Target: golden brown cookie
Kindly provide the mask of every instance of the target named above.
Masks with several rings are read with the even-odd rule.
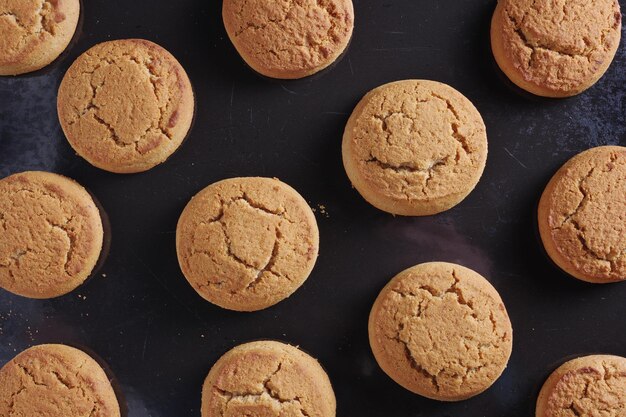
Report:
[[[343,161],[347,174],[353,185],[368,202],[381,210],[397,215],[418,216],[435,214],[451,208],[463,200],[476,186],[484,170],[487,156],[487,139],[485,126],[479,113],[469,100],[453,88],[438,82],[422,80],[405,80],[384,85],[371,91],[360,101],[348,121],[343,138]]]
[[[538,211],[538,223],[541,239],[548,255],[562,270],[581,280],[594,283],[606,283],[626,280],[626,147],[614,146],[604,146],[590,149],[572,158],[557,172],[548,184],[540,200]]]
[[[300,287],[309,276],[316,261],[319,247],[319,234],[315,218],[306,201],[291,187],[275,179],[265,178],[235,178],[221,181],[209,186],[193,197],[181,215],[176,232],[176,243],[179,262],[184,275],[196,291],[205,299],[221,307],[238,311],[255,311],[269,307],[288,297]]]
[[[93,417],[120,417],[120,409],[117,399],[106,374],[97,362],[84,352],[66,345],[40,345],[25,350],[5,365],[0,371],[0,416]]]
[[[66,49],[76,30],[80,12],[80,0],[1,0],[0,5],[0,75],[16,75],[35,71],[44,67],[51,63]]]
[[[59,175],[45,172],[23,172],[0,180],[0,287],[19,295],[31,298],[43,299],[56,297],[68,293],[83,283],[91,274],[101,253],[103,242],[103,227],[99,211],[89,193],[75,181]]]
[[[626,415],[626,358],[607,355],[593,355],[575,359],[567,362],[552,373],[541,389],[536,406],[536,417],[571,417],[575,416],[586,417],[622,417]]]
[[[133,173],[145,171],[165,161],[181,145],[191,126],[194,110],[194,98],[189,78],[180,64],[168,51],[150,41],[135,39],[105,42],[94,46],[78,58],[69,69],[60,86],[58,98],[58,112],[60,121],[68,141],[77,153],[93,165],[105,170],[118,173]]]
[[[369,321],[369,338],[373,353],[384,372],[403,387],[422,396],[442,401],[458,401],[477,395],[489,388],[499,377],[505,369],[512,350],[512,327],[504,305],[498,293],[486,279],[470,269],[450,263],[433,262],[418,265],[401,272],[382,290],[371,311]]]
[[[566,97],[578,94],[589,88],[599,80],[611,64],[619,45],[621,34],[621,14],[618,0],[590,0],[584,1],[556,0],[499,0],[491,23],[491,43],[494,56],[499,66],[512,82],[521,88],[534,94],[547,97]]]
[[[243,59],[251,68],[265,76],[282,79],[294,79],[306,77],[322,70],[334,62],[347,47],[353,32],[354,20],[353,0],[224,0],[223,5],[223,19],[228,36]]]
[[[315,359],[296,348],[282,343],[270,341],[261,341],[241,345],[234,348],[221,357],[208,374],[203,387],[202,398],[202,417],[278,416],[285,417],[334,417],[336,413],[336,401],[330,381],[326,373]]]

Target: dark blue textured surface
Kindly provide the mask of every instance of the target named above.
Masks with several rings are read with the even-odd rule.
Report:
[[[96,195],[110,216],[113,240],[110,255],[100,274],[70,295],[50,301],[25,300],[0,291],[0,366],[33,343],[60,342],[91,348],[111,366],[127,399],[130,416],[199,416],[201,383],[215,360],[233,345],[260,338],[278,339],[297,344],[318,358],[328,370],[338,398],[338,416],[388,417],[501,416],[513,417],[532,416],[536,394],[548,373],[571,355],[602,352],[626,356],[626,285],[593,286],[568,278],[554,268],[543,255],[535,230],[533,214],[541,191],[554,171],[571,156],[591,146],[626,143],[626,48],[623,44],[606,76],[588,92],[567,100],[548,100],[530,97],[512,88],[497,70],[490,52],[488,33],[495,0],[355,0],[357,28],[349,51],[337,65],[317,77],[293,82],[270,81],[257,76],[244,66],[225,35],[220,16],[221,2],[193,0],[164,1],[86,0],[81,34],[66,55],[47,70],[20,78],[0,78],[0,176],[29,169],[51,170],[77,179]],[[469,97],[483,114],[489,134],[489,157],[484,177],[470,197],[451,211],[429,218],[395,218],[370,207],[352,190],[341,165],[340,145],[343,127],[355,104],[367,91],[383,83],[406,78],[434,79],[450,84]],[[422,399],[397,386],[378,369],[367,343],[368,310],[382,286],[398,272],[414,264],[433,260],[459,262],[485,275],[502,294],[514,326],[514,350],[508,369],[489,391],[473,399],[452,405]],[[327,216],[318,211],[322,252],[311,278],[291,298],[266,311],[246,315],[222,310],[199,298],[179,272],[173,237],[178,216],[189,198],[206,185],[222,178],[251,175],[275,176],[296,187],[313,206],[325,205]],[[198,113],[190,138],[167,163],[141,175],[119,176],[95,169],[74,154],[64,138],[56,117],[56,93],[61,77],[74,58],[99,41],[130,37],[149,38],[170,50],[187,69],[197,94]]]

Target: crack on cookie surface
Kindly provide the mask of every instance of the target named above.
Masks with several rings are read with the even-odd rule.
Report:
[[[86,358],[77,368],[74,358],[63,357],[62,353],[47,352],[45,345],[33,347],[36,352],[27,350],[6,365],[0,372],[0,392],[10,398],[5,407],[0,401],[0,415],[4,416],[23,415],[75,416],[102,416],[119,417],[119,408],[115,410],[111,408],[115,402],[110,396],[114,396],[113,391],[103,394],[95,385],[99,382],[109,383],[108,378],[82,373],[82,368],[87,363]],[[54,410],[50,410],[50,404],[55,404]],[[101,410],[105,410],[104,415],[97,412]]]
[[[87,262],[98,240],[94,236],[97,232],[94,217],[100,214],[87,202],[79,202],[71,193],[68,197],[62,188],[46,180],[37,180],[25,179],[25,174],[17,174],[0,182],[0,212],[3,218],[3,233],[0,237],[0,283],[7,289],[20,292],[45,291],[68,284],[87,272],[85,268],[91,266]]]
[[[418,374],[431,386],[431,395],[456,395],[473,390],[484,379],[504,366],[502,355],[510,344],[510,335],[502,326],[507,317],[503,310],[489,293],[473,288],[473,284],[463,284],[463,279],[453,268],[449,273],[447,286],[427,284],[420,278],[411,279],[409,274],[392,285],[381,307],[378,321],[385,323],[377,331],[385,335],[387,339],[400,345],[400,351],[390,350],[383,355],[391,355],[388,360],[393,360],[393,354],[401,354],[416,374],[402,377],[404,381],[419,381]],[[478,309],[475,297],[480,297]],[[439,340],[446,340],[439,345]]]
[[[626,231],[625,227],[626,211],[626,162],[625,152],[610,152],[596,160],[584,162],[579,168],[571,167],[560,177],[551,192],[548,225],[550,229],[551,238],[560,254],[580,271],[589,271],[596,275],[609,279],[626,279]],[[580,196],[575,200],[571,196]]]
[[[141,145],[150,134],[160,134],[172,142],[173,136],[167,127],[164,119],[168,108],[173,100],[173,95],[161,92],[157,83],[163,78],[156,73],[152,64],[129,53],[125,53],[118,56],[102,57],[90,56],[100,60],[92,71],[83,71],[80,75],[90,75],[88,82],[92,91],[91,98],[85,107],[73,118],[67,121],[69,126],[74,125],[87,115],[91,115],[95,120],[109,131],[111,140],[120,148],[133,147],[135,152],[142,155],[154,149],[148,148],[144,150]],[[105,117],[117,117],[117,114],[109,115],[102,107],[97,104],[98,94],[106,85],[106,76],[100,84],[94,85],[95,72],[115,64],[122,74],[126,71],[120,65],[119,59],[125,59],[136,64],[139,70],[144,73],[151,86],[155,101],[158,108],[158,119],[153,120],[150,126],[142,133],[138,135],[130,142],[122,140],[116,131],[115,126],[105,120]],[[160,98],[162,94],[167,94],[167,101],[162,105]],[[102,116],[99,112],[105,112]],[[151,60],[156,59],[151,56]]]
[[[352,10],[348,0],[295,0],[277,1],[270,5],[260,0],[244,0],[238,9],[234,10],[237,2],[232,0],[225,4],[226,14],[232,18],[226,18],[227,26],[236,45],[246,55],[254,59],[257,65],[268,71],[287,72],[312,69],[327,65],[327,61],[332,60],[345,48],[351,35],[353,21]]]
[[[225,304],[234,308],[249,308],[285,298],[298,288],[307,277],[317,254],[317,230],[312,213],[301,197],[274,180],[262,179],[233,179],[200,192],[197,205],[192,201],[184,213],[177,232],[179,260],[189,281],[203,297],[219,305]]]
[[[188,132],[193,114],[193,91],[184,70],[171,54],[159,46],[148,41],[130,39],[107,42],[96,45],[78,58],[65,75],[59,91],[59,117],[67,138],[79,154],[98,166],[117,172],[135,172],[148,169],[164,161],[177,149]]]
[[[221,229],[226,245],[226,253],[229,257],[255,274],[254,279],[249,283],[245,287],[242,291],[245,292],[253,289],[263,279],[263,274],[268,273],[280,278],[286,279],[290,281],[289,277],[280,274],[272,270],[279,255],[278,251],[280,243],[283,237],[280,227],[280,223],[274,225],[275,230],[275,239],[270,257],[264,266],[260,268],[250,263],[236,255],[232,248],[232,242],[227,233],[227,227],[223,220],[224,214],[234,204],[238,202],[244,202],[251,208],[266,215],[277,217],[288,222],[293,223],[286,215],[286,211],[283,207],[280,211],[271,210],[259,203],[254,202],[244,191],[241,196],[225,201],[220,198],[220,210],[218,216],[206,222],[200,222],[200,224],[208,225],[216,223],[220,225]],[[202,253],[214,259],[215,254],[209,251],[198,250],[194,248],[192,254]],[[210,287],[213,283],[209,279],[205,285]],[[231,294],[237,294],[239,291],[231,291]]]
[[[603,362],[598,366],[592,365],[578,369],[571,370],[563,374],[548,397],[545,415],[552,417],[571,417],[572,413],[577,416],[601,415],[607,417],[621,417],[626,410],[626,370],[611,369]]]
[[[621,14],[616,0],[598,0],[590,1],[588,6],[581,6],[582,2],[573,2],[561,1],[560,10],[545,1],[533,1],[529,8],[526,0],[509,0],[503,3],[502,12],[502,33],[504,50],[514,67],[527,82],[556,91],[570,92],[575,91],[594,78],[606,60],[612,59],[611,53],[620,36]]]
[[[225,416],[231,404],[245,405],[248,407],[260,406],[261,407],[269,405],[276,408],[280,416],[285,409],[290,406],[295,406],[297,411],[303,416],[307,417],[311,416],[302,403],[300,397],[288,398],[281,397],[280,393],[276,389],[271,386],[272,379],[281,372],[284,361],[280,360],[275,371],[268,375],[260,384],[261,390],[229,391],[221,388],[216,384],[212,386],[213,393],[226,400],[221,407],[221,417]],[[290,407],[289,411],[294,412],[293,408]]]
[[[17,44],[13,45],[6,43],[9,49],[4,51],[6,55],[1,57],[2,60],[10,60],[11,56],[15,56],[30,48],[34,48],[34,45],[43,41],[43,36],[55,37],[59,22],[56,22],[57,7],[49,0],[37,0],[38,5],[32,16],[25,16],[25,19],[18,15],[17,11],[13,9],[0,6],[0,18],[5,17],[11,18],[15,24],[23,33],[20,34],[20,38]],[[36,2],[31,0],[33,4]]]
[[[445,87],[426,83],[406,81],[403,86],[392,84],[373,91],[364,99],[360,109],[353,115],[351,141],[354,154],[349,157],[355,160],[360,176],[386,197],[410,201],[444,197],[463,192],[465,178],[472,182],[486,153],[486,137],[480,117],[469,103],[454,103],[465,98],[449,91]]]

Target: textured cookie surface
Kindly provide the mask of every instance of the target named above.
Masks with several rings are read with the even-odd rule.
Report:
[[[476,108],[460,93],[447,85],[432,81],[418,80],[405,80],[384,85],[368,93],[356,107],[347,124],[343,139],[343,160],[346,171],[353,185],[367,201],[381,210],[400,215],[430,215],[446,210],[457,204],[471,192],[479,181],[485,166],[487,155],[487,140],[485,126]]]
[[[495,58],[505,74],[520,87],[538,95],[556,97],[571,96],[579,93],[591,86],[602,76],[609,66],[619,45],[621,34],[621,15],[618,0],[501,0],[496,9],[492,24],[492,45]]]
[[[555,371],[545,383],[539,395],[536,411],[536,417],[570,417],[574,416],[587,417],[621,417],[626,416],[626,359],[622,357],[606,355],[594,355],[575,359],[564,364]]]
[[[77,153],[95,166],[112,172],[129,173],[145,171],[165,161],[180,145],[188,133],[193,118],[194,100],[190,82],[183,68],[173,56],[160,46],[145,40],[130,39],[107,42],[96,45],[78,58],[69,69],[60,86],[58,100],[58,111],[61,124],[68,140]]]
[[[192,199],[182,214],[177,227],[177,249],[180,266],[187,279],[200,295],[211,302],[225,308],[242,311],[251,311],[266,308],[290,296],[308,277],[316,261],[319,245],[319,234],[314,215],[304,199],[292,188],[278,180],[266,178],[236,178],[218,182],[206,188]]]
[[[108,378],[96,361],[82,351],[63,345],[39,345],[26,350],[5,365],[0,371],[0,416],[86,417],[120,417],[120,408]]]
[[[63,52],[71,40],[76,29],[80,12],[80,0],[0,0],[0,75],[17,75],[37,70],[51,63]]]
[[[602,283],[626,280],[626,148],[617,146],[604,146],[590,149],[576,156],[566,163],[554,176],[546,187],[539,204],[538,222],[540,234],[547,253],[559,267],[575,277],[590,282]]]
[[[95,266],[101,252],[103,240],[103,229],[99,211],[89,193],[81,186],[68,178],[45,172],[24,172],[0,180],[0,286],[13,293],[32,298],[49,298],[66,294],[84,282]]]
[[[214,365],[204,383],[202,397],[202,417],[229,417],[252,416],[283,417],[335,417],[336,402],[332,387],[327,375],[315,359],[294,347],[278,342],[263,341],[250,343],[238,346],[227,353]]]
[[[254,70],[268,77],[289,79],[305,77],[323,69],[335,61],[347,47],[353,31],[354,15],[352,0],[224,0],[223,5],[223,18],[228,35],[241,56]]]
[[[445,401],[455,401],[469,398],[486,390],[501,374],[505,368],[512,350],[512,328],[506,310],[498,293],[482,276],[464,267],[447,263],[436,262],[418,265],[399,274],[382,290],[371,311],[369,323],[369,334],[372,350],[381,368],[393,379],[408,390],[429,398]]]

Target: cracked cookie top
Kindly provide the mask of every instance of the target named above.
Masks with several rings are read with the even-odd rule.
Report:
[[[347,47],[352,34],[354,23],[354,13],[352,0],[224,0],[223,5],[223,20],[229,37],[237,50],[248,65],[261,74],[272,78],[289,79],[301,78],[315,73],[325,68],[335,61]]]
[[[120,417],[120,408],[106,373],[95,360],[80,350],[64,345],[40,345],[25,350],[5,365],[0,371],[0,416],[91,417]]]
[[[319,234],[315,218],[306,201],[292,188],[276,179],[264,178],[235,178],[221,181],[207,187],[192,199],[183,212],[178,223],[176,236],[178,259],[184,275],[196,291],[205,299],[224,308],[240,311],[254,311],[269,307],[288,297],[300,287],[308,277],[316,261],[319,245]]]
[[[40,69],[54,61],[65,49],[71,40],[76,29],[80,12],[80,0],[0,0],[0,75],[16,75],[31,72]]]
[[[575,359],[565,363],[552,373],[545,383],[540,392],[537,403],[536,412],[536,417],[560,417],[583,416],[622,417],[626,414],[626,358],[608,355],[593,355]]]
[[[190,129],[194,111],[194,100],[190,81],[181,65],[168,51],[150,41],[131,39],[106,42],[96,45],[80,56],[69,69],[60,86],[58,98],[58,112],[60,121],[66,136],[74,150],[94,166],[116,173],[132,173],[145,171],[165,161],[180,145]]]
[[[368,93],[355,108],[347,124],[343,139],[343,160],[346,171],[353,185],[368,202],[380,209],[394,214],[415,216],[435,214],[448,209],[462,201],[476,186],[484,169],[487,156],[487,142],[486,129],[480,114],[468,99],[451,87],[438,82],[422,80],[406,80],[383,85]]]
[[[490,387],[505,369],[512,350],[512,327],[504,305],[498,293],[487,280],[472,270],[458,265],[440,262],[419,264],[400,273],[382,290],[371,311],[369,322],[369,336],[372,350],[381,368],[395,381],[410,391],[429,398],[444,401],[458,401],[477,395]]]
[[[103,228],[98,208],[87,191],[74,181],[56,174],[44,172],[25,172],[10,176],[0,181],[0,287],[19,295],[32,298],[51,298],[68,293],[84,282],[92,272],[99,258],[103,242]]]
[[[575,95],[590,87],[605,73],[613,59],[619,45],[621,34],[621,14],[618,0],[500,0],[496,9],[492,23],[492,45],[495,58],[505,74],[520,87],[538,95],[552,97],[563,97]]]
[[[204,383],[202,397],[202,417],[237,417],[244,416],[305,417],[334,417],[336,412],[336,401],[329,378],[318,362],[310,356],[296,348],[282,343],[270,341],[260,341],[237,346],[220,358],[210,371]]]
[[[616,146],[604,146],[590,149],[569,160],[554,176],[548,184],[540,200],[538,214],[538,222],[540,234],[547,253],[560,268],[577,278],[588,282],[605,283],[626,280],[626,147]]]

